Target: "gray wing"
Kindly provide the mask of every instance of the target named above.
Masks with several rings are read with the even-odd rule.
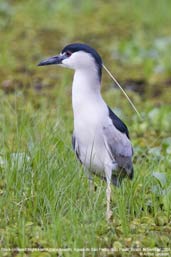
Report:
[[[133,177],[133,168],[132,161],[133,151],[132,146],[127,134],[118,129],[113,123],[113,122],[109,116],[108,124],[105,124],[107,125],[103,127],[104,137],[106,145],[107,149],[108,148],[110,156],[116,161],[120,169],[122,169],[128,176],[131,180]]]
[[[76,154],[77,157],[81,164],[82,164],[81,160],[80,159],[79,148],[77,143],[76,138],[73,132],[72,139],[72,145],[73,149]]]

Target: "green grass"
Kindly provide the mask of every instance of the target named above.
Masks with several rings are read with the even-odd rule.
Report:
[[[21,95],[7,95],[1,94],[1,101],[1,180],[0,213],[1,223],[1,247],[15,247],[72,248],[101,248],[120,247],[169,247],[170,222],[171,218],[170,213],[171,207],[170,203],[171,193],[170,183],[171,177],[169,172],[171,160],[169,154],[171,147],[171,141],[169,137],[170,121],[166,121],[166,116],[170,117],[170,108],[166,106],[162,108],[152,109],[141,124],[136,116],[132,115],[129,121],[129,125],[135,150],[134,165],[135,177],[132,182],[125,180],[121,188],[112,187],[112,204],[113,218],[108,225],[105,219],[106,201],[105,193],[106,183],[95,177],[97,191],[91,193],[87,179],[71,148],[71,140],[72,118],[69,110],[69,116],[56,104],[58,111],[52,106],[47,109],[47,103],[42,104],[34,111],[32,104]],[[41,256],[40,252],[31,254],[28,256]],[[159,172],[159,177],[155,177],[152,172]],[[153,127],[153,131],[148,131],[149,127]],[[67,253],[63,256],[72,256]],[[75,252],[73,256],[77,256]]]
[[[171,201],[171,177],[170,173],[171,161],[171,145],[170,72],[171,68],[170,57],[170,11],[171,5],[170,1],[112,1],[108,3],[101,1],[82,1],[78,4],[74,1],[41,1],[36,1],[4,1],[0,1],[0,84],[0,219],[0,248],[81,248],[170,247]],[[126,88],[129,95],[144,118],[140,121],[123,96],[118,90],[114,90],[108,77],[104,72],[102,92],[106,101],[120,116],[128,125],[134,148],[134,164],[135,176],[132,182],[125,180],[120,188],[112,187],[112,198],[111,205],[113,214],[110,224],[105,221],[106,201],[106,183],[95,176],[94,181],[97,188],[95,192],[90,191],[89,185],[83,169],[76,159],[71,146],[71,138],[73,126],[73,118],[71,104],[71,83],[73,72],[55,67],[40,68],[35,66],[43,57],[56,54],[64,45],[74,41],[83,41],[96,47],[102,55],[105,63]],[[82,253],[74,251],[60,254],[47,252],[28,252],[22,253],[1,251],[0,256],[29,256],[33,257],[58,256],[82,256]],[[114,256],[109,253],[88,251],[85,256]],[[121,251],[119,256],[132,256],[132,252],[125,254]],[[134,256],[141,256],[137,251]]]

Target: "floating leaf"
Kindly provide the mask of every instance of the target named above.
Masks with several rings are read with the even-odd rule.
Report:
[[[151,191],[157,196],[162,196],[163,195],[163,191],[165,191],[158,188],[160,187],[157,185],[155,185],[151,187]]]
[[[164,186],[166,183],[166,175],[163,173],[158,172],[154,172],[152,173],[153,177],[155,177],[161,186],[161,187],[165,187]]]
[[[148,151],[150,155],[151,154],[155,156],[160,157],[161,155],[161,147],[152,147],[154,148],[150,148]]]

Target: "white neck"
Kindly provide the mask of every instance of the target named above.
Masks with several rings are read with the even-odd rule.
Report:
[[[96,101],[102,100],[102,98],[100,92],[101,83],[98,75],[97,70],[93,69],[84,69],[82,70],[76,70],[74,76],[72,88],[72,101],[73,109],[74,113],[78,111],[79,108],[84,107],[85,107],[93,102],[95,104]]]

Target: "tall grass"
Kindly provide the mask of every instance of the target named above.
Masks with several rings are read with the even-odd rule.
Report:
[[[16,1],[12,4],[3,2],[4,6],[0,1],[0,35],[1,39],[0,50],[0,77],[2,84],[0,94],[0,228],[0,243],[1,247],[71,248],[151,247],[170,247],[171,195],[170,185],[171,143],[170,137],[171,121],[170,105],[168,72],[170,68],[169,60],[170,14],[170,1],[124,1],[98,2],[86,1],[77,3],[73,1],[41,1]],[[120,188],[112,187],[112,197],[111,206],[113,214],[110,223],[105,221],[106,201],[106,183],[97,177],[93,177],[97,189],[94,192],[90,190],[88,181],[83,169],[73,153],[71,145],[71,137],[73,126],[73,120],[71,104],[71,88],[72,72],[61,70],[54,67],[50,69],[40,69],[35,66],[44,56],[58,53],[65,44],[74,41],[83,41],[96,47],[104,58],[105,64],[111,63],[119,81],[127,81],[131,78],[142,81],[146,88],[146,78],[149,83],[147,89],[148,95],[139,95],[134,92],[128,92],[145,118],[141,123],[130,109],[129,105],[118,91],[111,89],[109,80],[104,76],[103,95],[109,105],[119,107],[120,116],[128,125],[134,148],[134,164],[135,176],[133,182],[125,180]],[[56,253],[16,253],[16,256],[56,256]],[[88,251],[84,256],[103,256],[107,253]],[[73,251],[60,254],[62,256],[81,256],[80,252]],[[162,62],[163,73],[155,73],[155,68]],[[1,256],[15,256],[14,252],[0,252]],[[155,52],[157,60],[149,57]],[[163,38],[158,41],[159,45],[155,46],[156,38]],[[155,95],[152,88],[155,84]]]

